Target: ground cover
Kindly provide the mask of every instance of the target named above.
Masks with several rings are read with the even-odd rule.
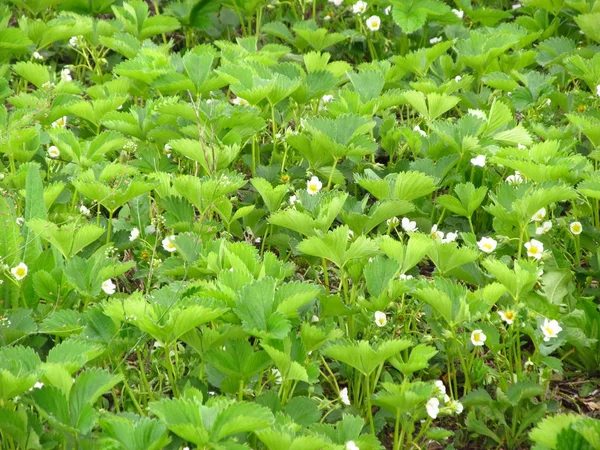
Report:
[[[9,0],[0,3],[0,312],[0,444],[3,449],[267,449],[271,450],[476,449],[600,450],[600,321],[598,280],[600,271],[600,2],[591,0],[474,1],[468,0],[279,1],[271,0]]]

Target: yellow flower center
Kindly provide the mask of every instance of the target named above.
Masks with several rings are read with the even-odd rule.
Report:
[[[544,329],[545,333],[549,336],[553,336],[554,335],[554,331],[553,329],[549,327],[545,327]]]
[[[22,267],[18,267],[15,272],[18,278],[19,277],[24,277],[26,274],[26,272],[24,268]]]
[[[573,225],[572,228],[573,232],[576,232],[577,233],[581,231],[581,225],[580,227],[577,223],[576,225]]]
[[[175,247],[174,243],[170,241],[169,241],[167,245],[168,248],[170,249],[174,249]]]
[[[309,190],[312,192],[317,192],[318,188],[316,184],[310,184],[309,186]]]
[[[515,316],[515,313],[511,311],[507,311],[505,314],[505,318],[508,320],[513,320]]]
[[[481,340],[481,334],[479,333],[475,333],[473,336],[473,340],[477,342],[480,342]]]
[[[489,243],[485,243],[484,242],[483,247],[486,249],[490,250],[492,249],[492,245]]]
[[[535,246],[531,246],[529,250],[530,253],[533,254],[537,254],[538,252],[538,248]]]

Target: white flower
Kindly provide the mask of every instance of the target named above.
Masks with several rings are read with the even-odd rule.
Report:
[[[427,413],[432,419],[436,419],[439,412],[439,405],[440,403],[438,399],[434,397],[432,397],[427,401],[426,406],[425,404]]]
[[[456,16],[457,18],[462,19],[464,16],[464,12],[462,10],[452,9],[452,11]]]
[[[547,213],[545,208],[542,208],[539,210],[532,216],[531,221],[539,222],[543,221]]]
[[[476,157],[471,159],[470,161],[472,165],[480,167],[484,167],[486,164],[486,156],[484,155],[477,155]]]
[[[78,42],[79,40],[77,36],[74,36],[69,39],[69,45],[74,48],[76,48],[79,42]]]
[[[457,75],[454,79],[455,82],[458,82],[462,80],[462,77],[459,75]]]
[[[368,4],[366,2],[362,1],[358,1],[358,2],[354,4],[352,9],[354,14],[361,14],[365,12],[367,8]]]
[[[145,227],[144,231],[146,235],[151,235],[155,233],[156,231],[156,227],[152,224]]]
[[[67,118],[68,117],[64,116],[55,121],[51,124],[52,128],[62,128],[66,127],[67,123]]]
[[[526,146],[520,143],[518,143],[517,146],[518,149],[523,150],[527,148]]]
[[[482,237],[477,243],[480,250],[485,253],[491,253],[496,249],[497,245],[497,241],[494,239],[490,237]]]
[[[444,39],[440,36],[432,38],[429,41],[429,43],[433,45],[438,43],[442,41]]]
[[[456,240],[458,237],[458,232],[448,232],[444,238],[442,238],[442,243],[447,243],[456,241]]]
[[[327,95],[323,95],[321,99],[323,103],[323,104],[327,104],[331,102],[333,99],[333,95],[329,94],[325,94]]]
[[[17,217],[15,221],[17,225],[21,227],[24,224],[25,220],[23,217]]]
[[[108,295],[113,295],[116,291],[116,286],[112,280],[108,279],[103,282],[101,287],[104,292]]]
[[[387,17],[391,12],[392,7],[390,6],[389,6],[384,9],[384,13]]]
[[[431,229],[430,234],[430,236],[434,239],[438,239],[443,240],[445,235],[444,232],[440,231],[438,231],[437,226],[437,224],[434,224]]]
[[[524,181],[519,171],[515,171],[515,173],[506,177],[505,181],[509,184],[515,185],[520,184]]]
[[[245,106],[249,106],[249,102],[246,100],[240,97],[236,97],[230,101],[234,105]]]
[[[17,280],[21,280],[27,276],[28,272],[28,268],[26,264],[22,262],[15,267],[10,270],[13,275]]]
[[[47,151],[49,157],[54,159],[59,157],[60,155],[60,151],[57,146],[52,145],[54,146],[50,146]]]
[[[281,372],[277,369],[272,369],[271,372],[275,377],[275,383],[277,384],[281,384],[282,382],[282,377]]]
[[[36,382],[33,387],[33,388],[38,389],[40,389],[45,385],[41,382]]]
[[[64,68],[61,72],[61,79],[66,82],[68,82],[72,81],[71,73],[69,69],[68,68]]]
[[[345,1],[343,0],[328,0],[328,2],[334,4],[336,6],[340,6]]]
[[[574,235],[578,235],[582,233],[582,224],[578,221],[574,221],[576,222],[571,222],[569,225],[570,230]]]
[[[181,450],[190,450],[190,448],[186,446]],[[215,395],[215,391],[214,393],[213,391],[211,395]]]
[[[552,222],[550,221],[544,221],[541,226],[536,228],[536,232],[535,230],[536,235],[541,235],[546,233],[550,231],[552,227]]]
[[[345,446],[345,450],[360,450],[360,448],[353,442],[355,441],[348,441]]]
[[[134,241],[138,238],[140,234],[140,230],[136,227],[135,227],[130,231],[129,241],[133,242]]]
[[[373,31],[377,31],[380,29],[381,21],[380,17],[376,15],[373,15],[366,20],[366,25],[369,30],[375,32]]]
[[[550,106],[552,102],[552,101],[551,99],[547,99],[545,103],[546,103],[547,106]]]
[[[406,274],[400,274],[399,277],[400,280],[404,280],[405,281],[410,280],[414,278],[412,275]]]
[[[91,212],[85,205],[81,205],[79,209],[80,213],[86,216],[88,216],[92,213]]]
[[[351,403],[348,394],[348,390],[345,386],[340,392],[340,399],[342,403],[349,406]]]
[[[384,327],[387,323],[387,317],[385,313],[381,311],[376,311],[374,315],[375,317],[375,324],[379,327]]]
[[[413,131],[414,131],[418,132],[421,136],[426,137],[428,137],[427,136],[426,132],[421,129],[419,125],[415,125],[415,127],[413,127]]]
[[[389,226],[396,227],[398,224],[399,226],[400,221],[397,217],[393,217],[391,218],[386,220],[386,225]]]
[[[416,222],[414,221],[409,220],[411,219],[404,217],[406,218],[402,218],[401,223],[401,225],[404,231],[409,232],[415,232],[419,229],[416,226]]]
[[[354,232],[352,230],[348,230],[348,240],[352,240],[352,239],[354,236]]]
[[[514,10],[518,9],[522,7],[522,5],[518,3],[517,3],[513,5],[512,4],[512,9]]]
[[[562,329],[559,324],[556,320],[548,320],[546,317],[541,327],[544,336],[543,341],[547,342],[551,339],[557,337],[558,333],[562,331]]]
[[[318,177],[314,176],[308,181],[307,182],[307,190],[308,194],[313,195],[317,194],[322,188],[322,184]]]
[[[446,388],[442,380],[437,380],[434,382],[435,386],[435,392],[437,396],[444,396],[446,393]]]
[[[176,247],[173,241],[175,239],[175,235],[171,235],[162,240],[162,245],[163,247],[166,251],[171,253],[176,251]]]
[[[314,323],[319,322],[319,317],[317,315],[313,315],[311,319],[311,323],[312,322]]]
[[[487,338],[486,336],[481,329],[477,329],[472,332],[471,337],[471,341],[474,346],[483,346]]]
[[[543,243],[534,239],[531,239],[530,242],[525,243],[524,246],[526,247],[527,251],[527,256],[532,257],[538,260],[542,257],[544,249]]]
[[[34,59],[43,60],[44,58],[39,52],[35,51],[32,56],[33,56]]]
[[[477,109],[468,109],[468,114],[472,115],[485,121],[487,120],[487,117],[485,112],[481,110]]]
[[[599,96],[600,98],[600,84],[596,86],[596,92],[597,96]]]
[[[512,324],[516,316],[516,315],[515,311],[511,310],[508,310],[504,311],[498,311],[498,313],[503,321],[510,325]]]
[[[463,411],[464,408],[462,403],[456,400],[451,400],[453,401],[448,402],[447,406],[451,413],[452,413],[456,415],[460,415]]]
[[[289,199],[289,204],[293,206],[298,203],[300,203],[300,200],[298,199],[296,195],[291,195]]]

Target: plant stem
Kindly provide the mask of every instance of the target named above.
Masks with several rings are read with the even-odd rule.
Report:
[[[370,427],[371,433],[374,437],[375,435],[374,420],[373,420],[371,400],[371,392],[369,380],[369,376],[364,376],[365,384],[365,390],[363,394],[366,398],[367,406],[367,413],[369,420]]]

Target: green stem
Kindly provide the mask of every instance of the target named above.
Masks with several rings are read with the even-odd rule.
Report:
[[[137,347],[136,352],[140,374],[144,387],[146,390],[147,394],[152,401],[155,399],[147,378],[145,370],[142,356],[141,351]]]
[[[325,258],[322,258],[322,266],[324,274],[324,282],[327,294],[331,293],[330,292],[329,278],[328,271],[327,262]]]
[[[176,385],[176,381],[175,372],[172,362],[170,358],[170,346],[165,346],[166,355],[167,363],[167,373],[174,397],[178,397],[178,390]]]
[[[113,210],[109,210],[109,214],[107,231],[106,244],[109,244],[111,236],[112,230],[112,220],[114,212]]]
[[[337,158],[334,158],[333,164],[331,170],[329,177],[327,186],[327,190],[331,190],[330,189],[332,182],[333,176],[335,172],[336,167],[338,162]]]
[[[370,427],[371,433],[374,437],[375,435],[374,421],[372,413],[371,396],[371,392],[369,380],[369,376],[365,376],[364,378],[365,382],[365,389],[364,394],[366,398],[367,406],[367,413],[369,420]]]
[[[400,450],[399,434],[400,424],[401,413],[398,409],[396,416],[395,426],[394,429],[394,433],[393,450]]]

